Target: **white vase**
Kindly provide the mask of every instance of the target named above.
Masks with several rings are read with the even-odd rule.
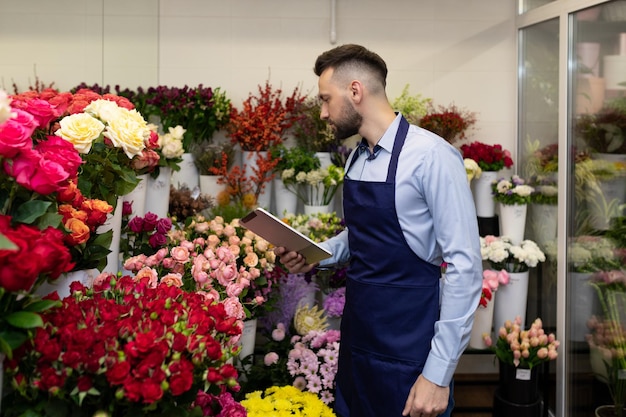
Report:
[[[199,179],[200,181],[200,190],[202,194],[215,198],[217,197],[219,193],[225,190],[225,184],[217,184],[220,177],[219,175],[200,175]]]
[[[529,277],[529,271],[515,273],[509,272],[510,280],[508,284],[499,286],[497,292],[497,296],[495,300],[494,311],[493,329],[497,333],[507,320],[514,321],[517,316],[520,316],[522,321],[521,327],[524,328],[527,305],[527,301]]]
[[[107,219],[105,223],[98,227],[97,233],[104,233],[110,230],[113,230],[111,245],[109,248],[110,252],[107,256],[107,264],[102,272],[118,273],[120,266],[120,243],[121,233],[122,217],[123,199],[120,195],[118,198],[115,210],[107,215]]]
[[[311,205],[305,204],[304,207],[304,214],[309,215],[314,215],[320,213],[330,213],[330,205]]]
[[[558,206],[549,204],[534,204],[531,206],[532,228],[533,226],[534,239],[539,246],[545,248],[548,243],[555,242],[557,235],[557,218]]]
[[[180,170],[172,172],[171,183],[177,190],[185,186],[191,190],[199,187],[199,173],[194,160],[193,154],[189,153],[184,153],[182,156],[182,160],[180,164]]]
[[[61,299],[70,296],[70,286],[73,282],[78,281],[87,287],[91,287],[95,278],[101,273],[96,268],[92,269],[74,271],[62,274],[58,279],[51,283],[45,282],[34,292],[41,297],[45,296],[56,291]]]
[[[515,245],[519,244],[524,238],[525,224],[526,220],[527,208],[526,204],[519,205],[517,204],[511,205],[499,203],[499,220],[500,236],[506,236],[510,238],[512,243]]]
[[[258,176],[255,172],[258,168],[258,159],[267,157],[267,151],[243,151],[243,155],[244,173],[247,178]],[[270,209],[272,192],[272,181],[266,183],[263,192],[258,197],[257,202],[257,206]]]
[[[495,216],[495,201],[493,198],[491,184],[498,179],[498,171],[483,171],[480,177],[474,179],[471,183],[472,192],[474,199],[477,217],[486,218],[491,218]]]
[[[570,306],[569,310],[570,316],[570,340],[575,341],[582,342],[586,340],[585,335],[591,332],[587,326],[587,322],[597,310],[597,297],[594,289],[589,283],[592,273],[584,273],[572,272],[570,275]]]
[[[149,175],[147,186],[145,210],[144,214],[150,212],[156,214],[159,218],[163,218],[167,217],[169,210],[169,203],[170,187],[172,172],[171,168],[167,167],[160,167],[159,175],[155,178]]]
[[[315,155],[318,158],[320,162],[320,167],[321,169],[325,169],[332,164],[331,156],[331,152],[316,152]]]
[[[238,355],[239,359],[243,360],[254,353],[254,349],[256,340],[257,324],[257,319],[251,319],[249,320],[245,320],[240,341],[239,342],[241,349]]]
[[[487,349],[488,347],[484,339],[484,335],[492,336],[492,331],[495,300],[496,292],[492,292],[492,299],[488,302],[486,307],[479,306],[475,313],[474,320],[470,336],[469,347],[476,349]]]
[[[296,194],[288,189],[284,184],[282,179],[277,177],[274,179],[275,211],[279,217],[287,213],[296,214],[297,212],[298,202],[298,198]]]
[[[148,174],[144,174],[136,176],[140,180],[136,187],[129,193],[123,196],[123,202],[127,202],[132,203],[132,213],[130,217],[141,216],[145,215],[145,208],[146,198],[147,192]]]

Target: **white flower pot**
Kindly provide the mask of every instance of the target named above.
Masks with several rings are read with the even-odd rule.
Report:
[[[594,288],[589,283],[592,273],[584,273],[572,272],[570,275],[570,294],[571,300],[569,310],[571,320],[570,333],[570,340],[574,341],[583,342],[586,340],[586,336],[590,331],[586,323],[598,309],[598,303],[596,294]]]
[[[524,328],[527,305],[527,300],[529,277],[529,271],[515,273],[509,272],[510,282],[506,285],[499,285],[494,307],[494,318],[493,327],[496,334],[507,320],[514,321],[517,315],[521,317],[522,321],[521,327]]]
[[[96,269],[89,269],[87,270],[82,270],[74,271],[62,274],[57,280],[51,283],[45,282],[36,289],[35,294],[43,297],[55,291],[56,291],[61,299],[70,296],[70,285],[77,280],[87,287],[91,287],[95,278],[99,275],[99,271]]]
[[[519,205],[510,205],[499,203],[499,220],[500,236],[506,236],[510,238],[512,243],[515,245],[519,244],[524,238],[525,224],[526,220],[527,208],[527,204]]]
[[[275,211],[278,216],[282,216],[286,213],[297,214],[298,199],[297,195],[286,188],[281,178],[276,177],[274,180],[275,206]]]
[[[123,196],[123,202],[127,202],[132,203],[132,213],[130,217],[143,216],[145,213],[145,208],[147,192],[148,174],[144,174],[136,176],[140,180],[136,187],[129,193]]]
[[[118,198],[115,210],[107,215],[107,219],[105,223],[98,227],[97,233],[104,233],[110,230],[113,230],[111,245],[109,248],[110,252],[107,257],[107,264],[102,272],[106,272],[117,273],[120,269],[120,246],[122,217],[123,199],[120,195]]]
[[[184,153],[182,156],[182,160],[180,164],[180,170],[172,173],[171,183],[176,189],[180,189],[184,186],[192,190],[199,186],[199,173],[194,161],[193,153]]]
[[[492,299],[488,302],[486,307],[479,306],[475,312],[474,321],[470,336],[469,347],[476,349],[486,349],[490,346],[487,346],[484,340],[484,335],[492,336],[493,318],[496,292],[492,292]]]
[[[145,209],[145,213],[151,212],[155,214],[160,218],[164,218],[167,217],[169,210],[169,203],[170,187],[172,172],[171,168],[167,167],[160,167],[159,175],[155,178],[149,176],[147,185]]]
[[[200,181],[200,190],[202,194],[215,198],[217,197],[219,193],[226,189],[224,184],[218,184],[218,180],[221,176],[213,175],[200,175],[199,179]]]
[[[304,207],[304,214],[311,215],[317,214],[320,213],[330,213],[330,206],[328,205],[309,205],[305,204]]]
[[[483,171],[480,178],[476,178],[472,181],[471,186],[475,204],[477,217],[486,218],[491,218],[495,216],[495,201],[492,194],[491,184],[498,179],[498,171]]]

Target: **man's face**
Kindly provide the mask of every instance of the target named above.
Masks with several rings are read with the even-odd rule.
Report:
[[[362,117],[356,110],[351,100],[351,93],[349,85],[343,86],[332,80],[334,70],[331,68],[323,72],[320,77],[318,83],[321,106],[320,118],[327,121],[335,133],[335,138],[339,140],[343,140],[357,134],[362,124]]]

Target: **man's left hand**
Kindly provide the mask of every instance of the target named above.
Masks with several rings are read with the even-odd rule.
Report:
[[[411,389],[402,414],[403,416],[418,417],[435,417],[445,412],[448,406],[450,389],[447,387],[441,387],[431,382],[421,375],[420,375]]]

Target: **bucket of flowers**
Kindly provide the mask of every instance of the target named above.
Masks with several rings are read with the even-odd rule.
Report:
[[[72,283],[72,294],[64,299],[61,305],[43,313],[44,326],[38,329],[31,343],[24,345],[6,365],[13,391],[7,399],[12,405],[3,412],[6,417],[25,415],[40,416],[70,415],[90,417],[101,411],[105,415],[179,416],[198,415],[196,400],[200,391],[220,395],[226,390],[238,390],[237,371],[228,361],[237,352],[236,342],[242,332],[236,318],[228,314],[223,304],[216,304],[199,293],[192,293],[165,282],[159,284],[147,278],[117,277],[109,273],[102,273],[94,283],[93,288],[87,288],[78,282]]]

